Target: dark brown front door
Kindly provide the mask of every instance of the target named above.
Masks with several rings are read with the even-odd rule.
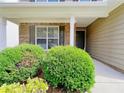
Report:
[[[79,48],[84,49],[85,47],[85,31],[76,31],[76,46]]]

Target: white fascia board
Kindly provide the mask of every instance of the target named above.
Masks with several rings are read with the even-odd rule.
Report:
[[[47,8],[43,7],[45,8],[0,8],[0,15],[1,17],[10,18],[29,18],[27,19],[32,18],[70,18],[71,15],[72,17],[72,15],[76,17],[104,17],[108,16],[108,13],[105,7],[84,7],[86,8],[78,7],[79,8],[72,7],[74,8],[69,7],[65,7],[61,8],[62,7],[55,8],[57,7],[53,8]]]
[[[87,6],[91,6],[89,7],[94,6],[106,6],[107,4],[107,2],[67,2],[53,3],[52,2],[46,3],[36,3],[28,2],[22,3],[24,2],[20,2],[18,3],[0,3],[0,7],[57,7],[55,6],[59,7],[63,7],[64,5],[64,7],[68,6],[66,7],[70,6],[74,7],[81,6],[85,6],[83,7]]]

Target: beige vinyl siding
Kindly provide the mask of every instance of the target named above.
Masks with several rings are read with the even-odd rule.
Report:
[[[87,50],[93,57],[106,63],[110,65],[112,65],[118,68],[123,70],[124,72],[124,4],[123,4],[112,12],[111,12],[109,17],[105,18],[102,18],[97,20],[87,28]]]

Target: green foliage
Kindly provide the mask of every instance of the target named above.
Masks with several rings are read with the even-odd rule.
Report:
[[[89,55],[84,51],[75,47],[65,46],[58,46],[60,47],[55,47],[49,50],[48,54],[45,61],[44,66],[43,64],[44,77],[52,86],[57,87],[61,87],[65,89],[73,92],[74,91],[78,91],[84,92],[90,90],[90,89],[94,84],[94,77],[95,77],[93,61]]]
[[[0,86],[0,93],[46,93],[47,89],[48,91],[48,86],[46,82],[42,79],[41,78],[37,78],[31,79],[30,78],[27,80],[27,84],[25,85],[23,84],[22,86],[20,83],[16,83],[8,85],[4,84],[1,88]]]
[[[38,78],[34,78],[36,79],[28,79],[26,86],[26,93],[33,93],[31,92],[36,93],[46,93],[47,89],[48,91],[48,86],[46,82],[42,79]]]
[[[0,87],[0,93],[19,93],[17,92],[21,93],[24,93],[22,89],[22,86],[18,83],[13,83],[15,84],[7,85],[5,84]]]
[[[36,75],[37,70],[39,67],[40,63],[42,63],[43,59],[44,53],[43,49],[38,46],[34,45],[26,44],[25,44],[12,48],[8,48],[4,50],[0,53],[0,85],[4,84],[5,83],[9,84],[15,82],[21,81],[25,81],[28,77],[34,77],[32,76]]]

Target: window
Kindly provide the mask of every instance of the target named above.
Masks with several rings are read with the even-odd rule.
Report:
[[[35,44],[39,45],[45,49],[46,49],[46,50],[51,48],[52,47],[60,45],[59,44],[59,27],[57,26],[36,26],[36,27],[35,31],[36,29],[35,36],[36,34],[35,38],[36,36],[35,40]]]
[[[58,2],[58,0],[48,0],[48,2]]]
[[[31,0],[31,2],[58,2],[58,0]]]
[[[34,0],[34,2],[47,2],[47,0]]]

